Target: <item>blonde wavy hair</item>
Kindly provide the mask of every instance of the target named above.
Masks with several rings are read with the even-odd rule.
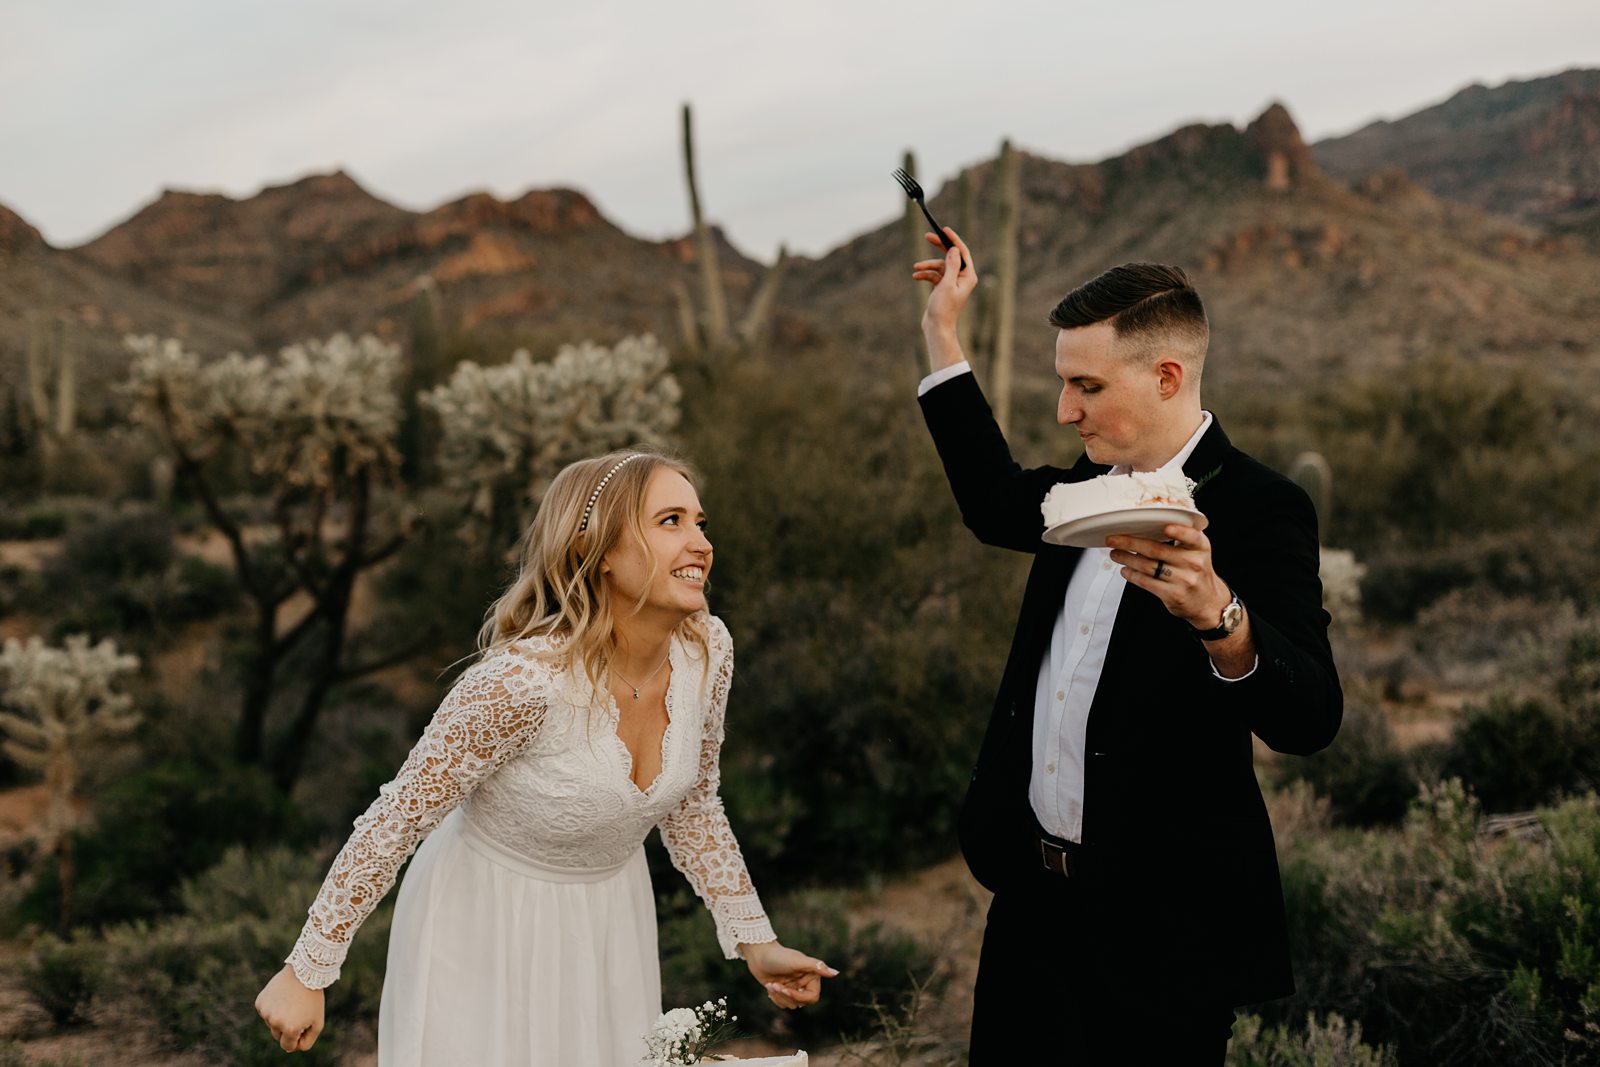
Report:
[[[696,475],[686,463],[651,450],[636,447],[570,463],[553,479],[520,545],[520,572],[487,613],[476,644],[484,656],[515,641],[537,636],[557,639],[543,655],[566,660],[568,668],[581,668],[597,692],[602,689],[617,642],[616,622],[620,605],[600,569],[601,560],[628,533],[640,541],[649,566],[647,584],[631,611],[642,609],[659,565],[645,537],[642,518],[646,489],[657,470],[675,471],[694,484]],[[698,612],[685,619],[678,632],[696,643],[703,656],[708,656],[707,612]],[[605,476],[631,455],[636,457],[614,471],[596,498],[585,529],[581,530],[585,506]]]

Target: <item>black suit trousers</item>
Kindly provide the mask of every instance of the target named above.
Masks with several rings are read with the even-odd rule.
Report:
[[[1084,921],[1081,885],[1042,869],[1037,876],[996,893],[989,911],[976,986],[969,1067],[1010,1067],[1020,1062],[1052,1067],[1106,1067],[1134,1064],[1218,1067],[1224,1062],[1235,1012],[1217,989],[1175,988],[1170,976],[1149,973],[1148,961],[1105,941],[1117,936],[1115,929]]]

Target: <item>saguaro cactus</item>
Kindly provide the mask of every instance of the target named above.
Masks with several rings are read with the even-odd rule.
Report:
[[[76,355],[71,323],[63,318],[52,322],[35,316],[30,323],[26,362],[28,403],[35,439],[48,456],[57,440],[71,436],[76,426]],[[55,394],[52,398],[52,376]]]
[[[1319,522],[1319,527],[1324,529],[1331,520],[1331,470],[1325,458],[1319,452],[1309,451],[1297,455],[1290,465],[1290,477],[1311,497]]]
[[[696,355],[720,355],[735,347],[750,349],[757,347],[765,335],[771,319],[776,292],[788,261],[787,248],[780,245],[776,259],[756,288],[736,333],[730,328],[730,316],[719,267],[716,246],[703,212],[696,174],[691,107],[687,102],[682,107],[682,145],[702,292],[702,312],[698,313],[686,287],[679,281],[674,281],[672,288],[680,333],[687,351]]]
[[[907,264],[932,257],[938,253],[925,242],[924,235],[930,228],[916,203],[909,198],[904,198],[903,230],[908,254]],[[916,338],[921,336],[921,322],[928,298],[927,287],[923,282],[913,280],[910,286],[911,330],[909,336]],[[917,179],[915,152],[908,149],[904,153],[901,166],[905,173]],[[920,367],[920,345],[914,351]]]
[[[956,192],[957,206],[955,228],[969,247],[973,247],[975,236],[972,231],[976,218],[976,185],[969,167],[958,175]],[[973,342],[976,335],[975,323],[980,310],[980,292],[975,291],[970,298],[965,314],[958,319],[957,328],[958,343],[970,362],[974,360]]]
[[[704,346],[713,350],[724,346],[729,336],[729,320],[714,241],[702,211],[696,175],[691,106],[687,102],[682,105],[682,148],[701,278],[704,316]]]
[[[1008,431],[1011,409],[1018,268],[1018,243],[1020,188],[1019,160],[1009,141],[1005,139],[1001,146],[998,164],[998,231],[995,244],[994,339],[990,391],[996,419],[1002,431]]]
[[[6,676],[5,701],[16,710],[0,712],[0,729],[7,737],[3,750],[21,765],[42,772],[49,797],[43,844],[58,855],[61,894],[61,928],[70,927],[75,879],[70,835],[74,825],[74,802],[82,763],[99,744],[135,729],[142,717],[132,709],[132,697],[117,691],[120,676],[138,669],[138,657],[119,653],[111,640],[90,647],[87,635],[69,635],[63,648],[48,647],[36,636],[24,644],[10,638],[0,652],[0,675]]]
[[[788,260],[787,245],[780,244],[773,265],[763,277],[752,298],[738,332],[741,343],[748,347],[755,347],[765,335],[769,325],[776,296]]]

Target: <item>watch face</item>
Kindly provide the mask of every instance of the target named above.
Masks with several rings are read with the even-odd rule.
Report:
[[[1243,605],[1235,598],[1224,610],[1222,614],[1221,627],[1230,634],[1237,630],[1243,620]]]

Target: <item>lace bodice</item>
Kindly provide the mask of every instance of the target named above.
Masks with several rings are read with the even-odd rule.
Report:
[[[662,770],[643,792],[631,782],[631,756],[616,732],[618,710],[608,691],[597,691],[561,658],[539,654],[559,649],[559,639],[528,639],[497,651],[466,670],[447,695],[397,775],[354,823],[354,831],[334,861],[288,962],[304,985],[317,989],[335,982],[353,934],[392,885],[406,859],[443,818],[460,805],[475,828],[502,846],[549,867],[590,868],[618,865],[640,847],[651,826],[659,825],[669,856],[713,914],[722,951],[735,959],[737,944],[775,940],[720,802],[719,757],[733,663],[731,638],[721,620],[708,616],[710,662],[696,643],[674,635],[668,648],[671,672],[666,699],[669,722],[662,741]]]

